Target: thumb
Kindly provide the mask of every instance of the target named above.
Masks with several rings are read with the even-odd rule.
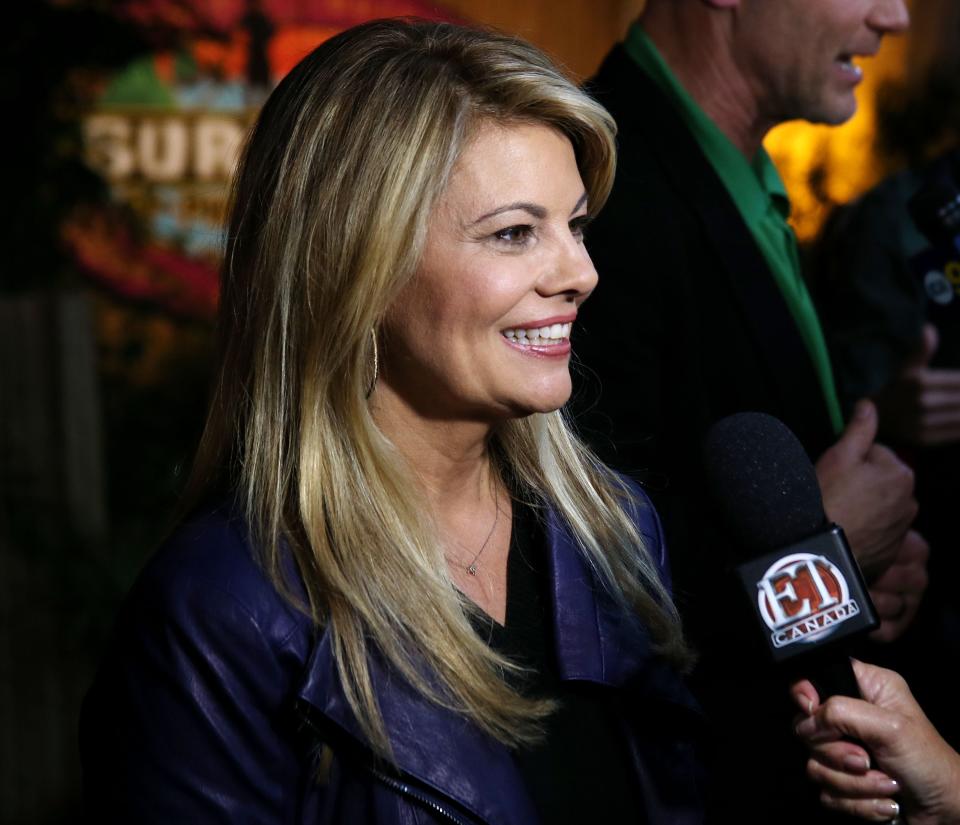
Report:
[[[907,369],[928,366],[939,345],[939,335],[936,327],[931,324],[925,323],[922,329],[920,343],[916,350],[904,364],[904,369]]]
[[[878,417],[875,405],[867,399],[862,399],[855,405],[853,413],[845,429],[836,443],[833,449],[843,452],[848,459],[861,459],[865,457],[872,446],[877,434],[878,424]]]
[[[851,663],[862,698],[867,702],[887,709],[905,712],[920,711],[907,683],[899,673],[852,658]]]

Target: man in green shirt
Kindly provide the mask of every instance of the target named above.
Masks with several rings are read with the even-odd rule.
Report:
[[[609,202],[588,233],[587,244],[600,276],[600,286],[582,309],[583,333],[575,342],[589,384],[598,377],[599,388],[585,389],[584,433],[610,462],[646,482],[664,519],[673,563],[676,596],[702,660],[693,681],[728,750],[720,815],[737,821],[784,822],[810,815],[798,805],[773,817],[768,807],[734,805],[763,791],[772,803],[796,789],[782,778],[794,768],[777,763],[790,720],[778,718],[771,691],[750,661],[745,632],[732,629],[725,572],[736,552],[706,515],[700,449],[703,434],[718,418],[753,409],[778,416],[796,433],[814,460],[828,517],[844,527],[884,621],[878,636],[890,641],[906,630],[925,587],[926,544],[910,527],[916,511],[911,472],[891,451],[876,443],[877,415],[872,403],[860,402],[848,422],[843,420],[822,329],[802,278],[784,187],[761,142],[770,128],[791,118],[838,124],[854,114],[861,71],[853,59],[875,53],[884,35],[906,28],[907,15],[903,0],[648,0],[643,14],[587,86],[618,121],[620,153],[616,182]]]

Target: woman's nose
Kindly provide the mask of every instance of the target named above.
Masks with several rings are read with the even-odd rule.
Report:
[[[542,295],[567,294],[574,297],[589,294],[597,285],[598,277],[588,253],[581,240],[572,238],[559,244],[555,258],[536,286]]]

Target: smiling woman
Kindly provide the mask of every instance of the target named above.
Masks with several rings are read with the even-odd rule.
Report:
[[[462,154],[429,222],[425,247],[417,272],[388,310],[384,325],[387,340],[381,389],[405,396],[411,404],[427,400],[434,414],[493,423],[498,420],[559,409],[570,397],[570,332],[578,307],[596,285],[597,277],[583,243],[583,227],[587,217],[587,199],[570,139],[544,124],[482,124]]]
[[[597,283],[582,231],[609,191],[614,161],[612,121],[534,49],[515,39],[444,24],[381,20],[347,31],[321,46],[292,71],[266,103],[245,152],[235,190],[221,301],[219,375],[181,526],[163,545],[130,594],[119,634],[86,703],[81,732],[90,813],[112,822],[237,821],[314,823],[696,821],[696,756],[685,741],[692,717],[677,671],[688,657],[669,595],[659,523],[643,492],[604,468],[573,436],[560,410],[570,394],[569,360],[577,310]]]

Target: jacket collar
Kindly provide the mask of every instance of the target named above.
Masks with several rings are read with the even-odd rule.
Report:
[[[405,775],[448,798],[490,825],[526,825],[537,821],[537,815],[509,750],[451,711],[429,702],[392,672],[381,658],[371,655],[371,677],[394,752],[396,766]],[[674,672],[656,658],[640,622],[623,616],[602,593],[570,534],[552,511],[547,518],[548,555],[557,653],[562,679],[584,680],[616,687],[635,681],[641,691],[676,704],[694,706]],[[312,651],[298,695],[300,701],[348,736],[362,743],[364,739],[343,691],[328,635],[323,633]]]
[[[655,158],[665,176],[696,216],[715,253],[716,269],[703,273],[703,278],[722,278],[730,295],[742,310],[741,320],[751,332],[771,386],[780,398],[779,414],[814,455],[833,443],[834,435],[815,368],[790,311],[758,247],[728,192],[673,104],[620,45],[607,56],[596,75],[588,84],[588,91],[610,110],[618,124],[618,143],[622,157],[632,153],[645,153]]]
[[[597,580],[569,532],[556,514],[550,510],[547,520],[548,555],[552,591],[555,644],[561,677],[566,680],[580,680],[620,687],[640,673],[653,657],[648,636],[639,621],[616,609],[610,598],[598,587]]]

